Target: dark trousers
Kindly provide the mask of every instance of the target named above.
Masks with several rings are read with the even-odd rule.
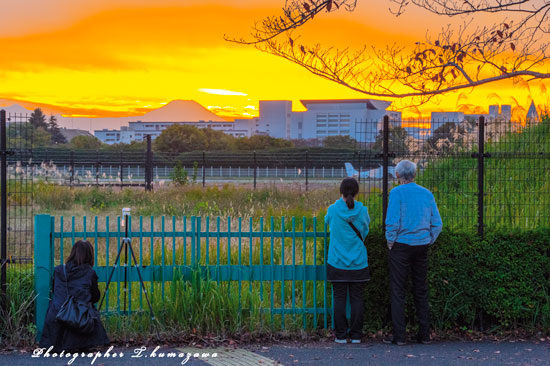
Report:
[[[418,336],[424,339],[429,337],[430,318],[428,285],[427,280],[428,258],[428,245],[413,246],[396,242],[391,250],[389,254],[390,281],[391,303],[391,309],[393,328],[393,336],[396,341],[406,341],[406,328],[405,309],[406,291],[409,272],[412,274],[413,292],[414,301],[419,324],[419,332]]]
[[[348,334],[348,327],[349,329],[349,337],[352,339],[361,339],[363,335],[362,329],[363,327],[364,301],[364,292],[366,282],[333,282],[334,308],[334,322],[336,339],[346,339]],[[348,291],[349,292],[351,311],[351,316],[350,323],[349,325],[346,316],[346,304]]]

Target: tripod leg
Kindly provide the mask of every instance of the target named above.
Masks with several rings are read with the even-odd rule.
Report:
[[[149,297],[142,278],[140,268],[139,268],[137,260],[131,245],[132,244],[128,245],[134,264],[135,267],[137,271],[141,287],[145,296],[150,312],[151,319],[154,323],[156,319],[153,310]],[[160,341],[160,335],[156,326],[157,336]]]
[[[125,245],[125,252],[124,283],[124,287],[123,308],[123,313],[127,315],[128,315],[128,313],[126,305],[126,300],[128,288],[128,238],[124,238],[123,241]],[[132,299],[128,299],[129,302]]]
[[[118,251],[117,256],[113,265],[107,282],[106,285],[104,293],[99,305],[98,310],[99,312],[100,310],[104,300],[110,284],[112,279],[112,277],[119,261],[122,249],[122,246],[121,246]]]

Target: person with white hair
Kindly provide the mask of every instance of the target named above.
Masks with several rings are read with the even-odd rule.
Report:
[[[387,245],[389,249],[390,288],[392,322],[393,326],[393,335],[383,342],[401,345],[406,345],[406,331],[405,308],[406,290],[409,271],[412,275],[414,301],[419,324],[419,331],[417,335],[417,341],[424,344],[430,344],[430,320],[429,299],[427,278],[428,260],[428,246],[434,243],[442,229],[442,221],[433,194],[427,189],[415,183],[416,169],[416,164],[407,160],[403,160],[396,165],[396,176],[401,184],[392,189],[389,196],[389,202],[385,224]]]

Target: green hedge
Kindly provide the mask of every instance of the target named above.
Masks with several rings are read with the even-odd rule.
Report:
[[[497,232],[488,232],[483,240],[473,235],[443,232],[429,252],[429,281],[432,324],[436,329],[442,330],[454,328],[490,330],[495,329],[540,329],[550,332],[550,227],[531,231]],[[367,241],[369,264],[374,272],[373,277],[367,286],[365,322],[367,331],[376,331],[389,324],[389,283],[387,259],[387,250],[384,236],[381,230],[376,230],[369,233]],[[410,295],[407,304],[407,312],[410,324],[414,324],[414,308],[412,298]]]

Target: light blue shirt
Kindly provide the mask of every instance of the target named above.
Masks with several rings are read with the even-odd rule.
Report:
[[[424,245],[434,243],[442,229],[442,222],[433,194],[427,189],[412,182],[413,183],[404,184],[397,186],[390,191],[389,202],[385,224],[386,224],[386,238],[389,243],[397,242],[410,245]]]
[[[361,235],[364,240],[369,232],[369,227],[370,219],[367,208],[361,202],[355,201],[353,209],[350,210],[342,197],[328,208],[325,218],[325,222],[330,226],[330,242],[328,254],[327,263],[336,268],[347,270],[355,270],[362,269],[368,266],[368,261],[366,247],[348,223],[352,222]]]

